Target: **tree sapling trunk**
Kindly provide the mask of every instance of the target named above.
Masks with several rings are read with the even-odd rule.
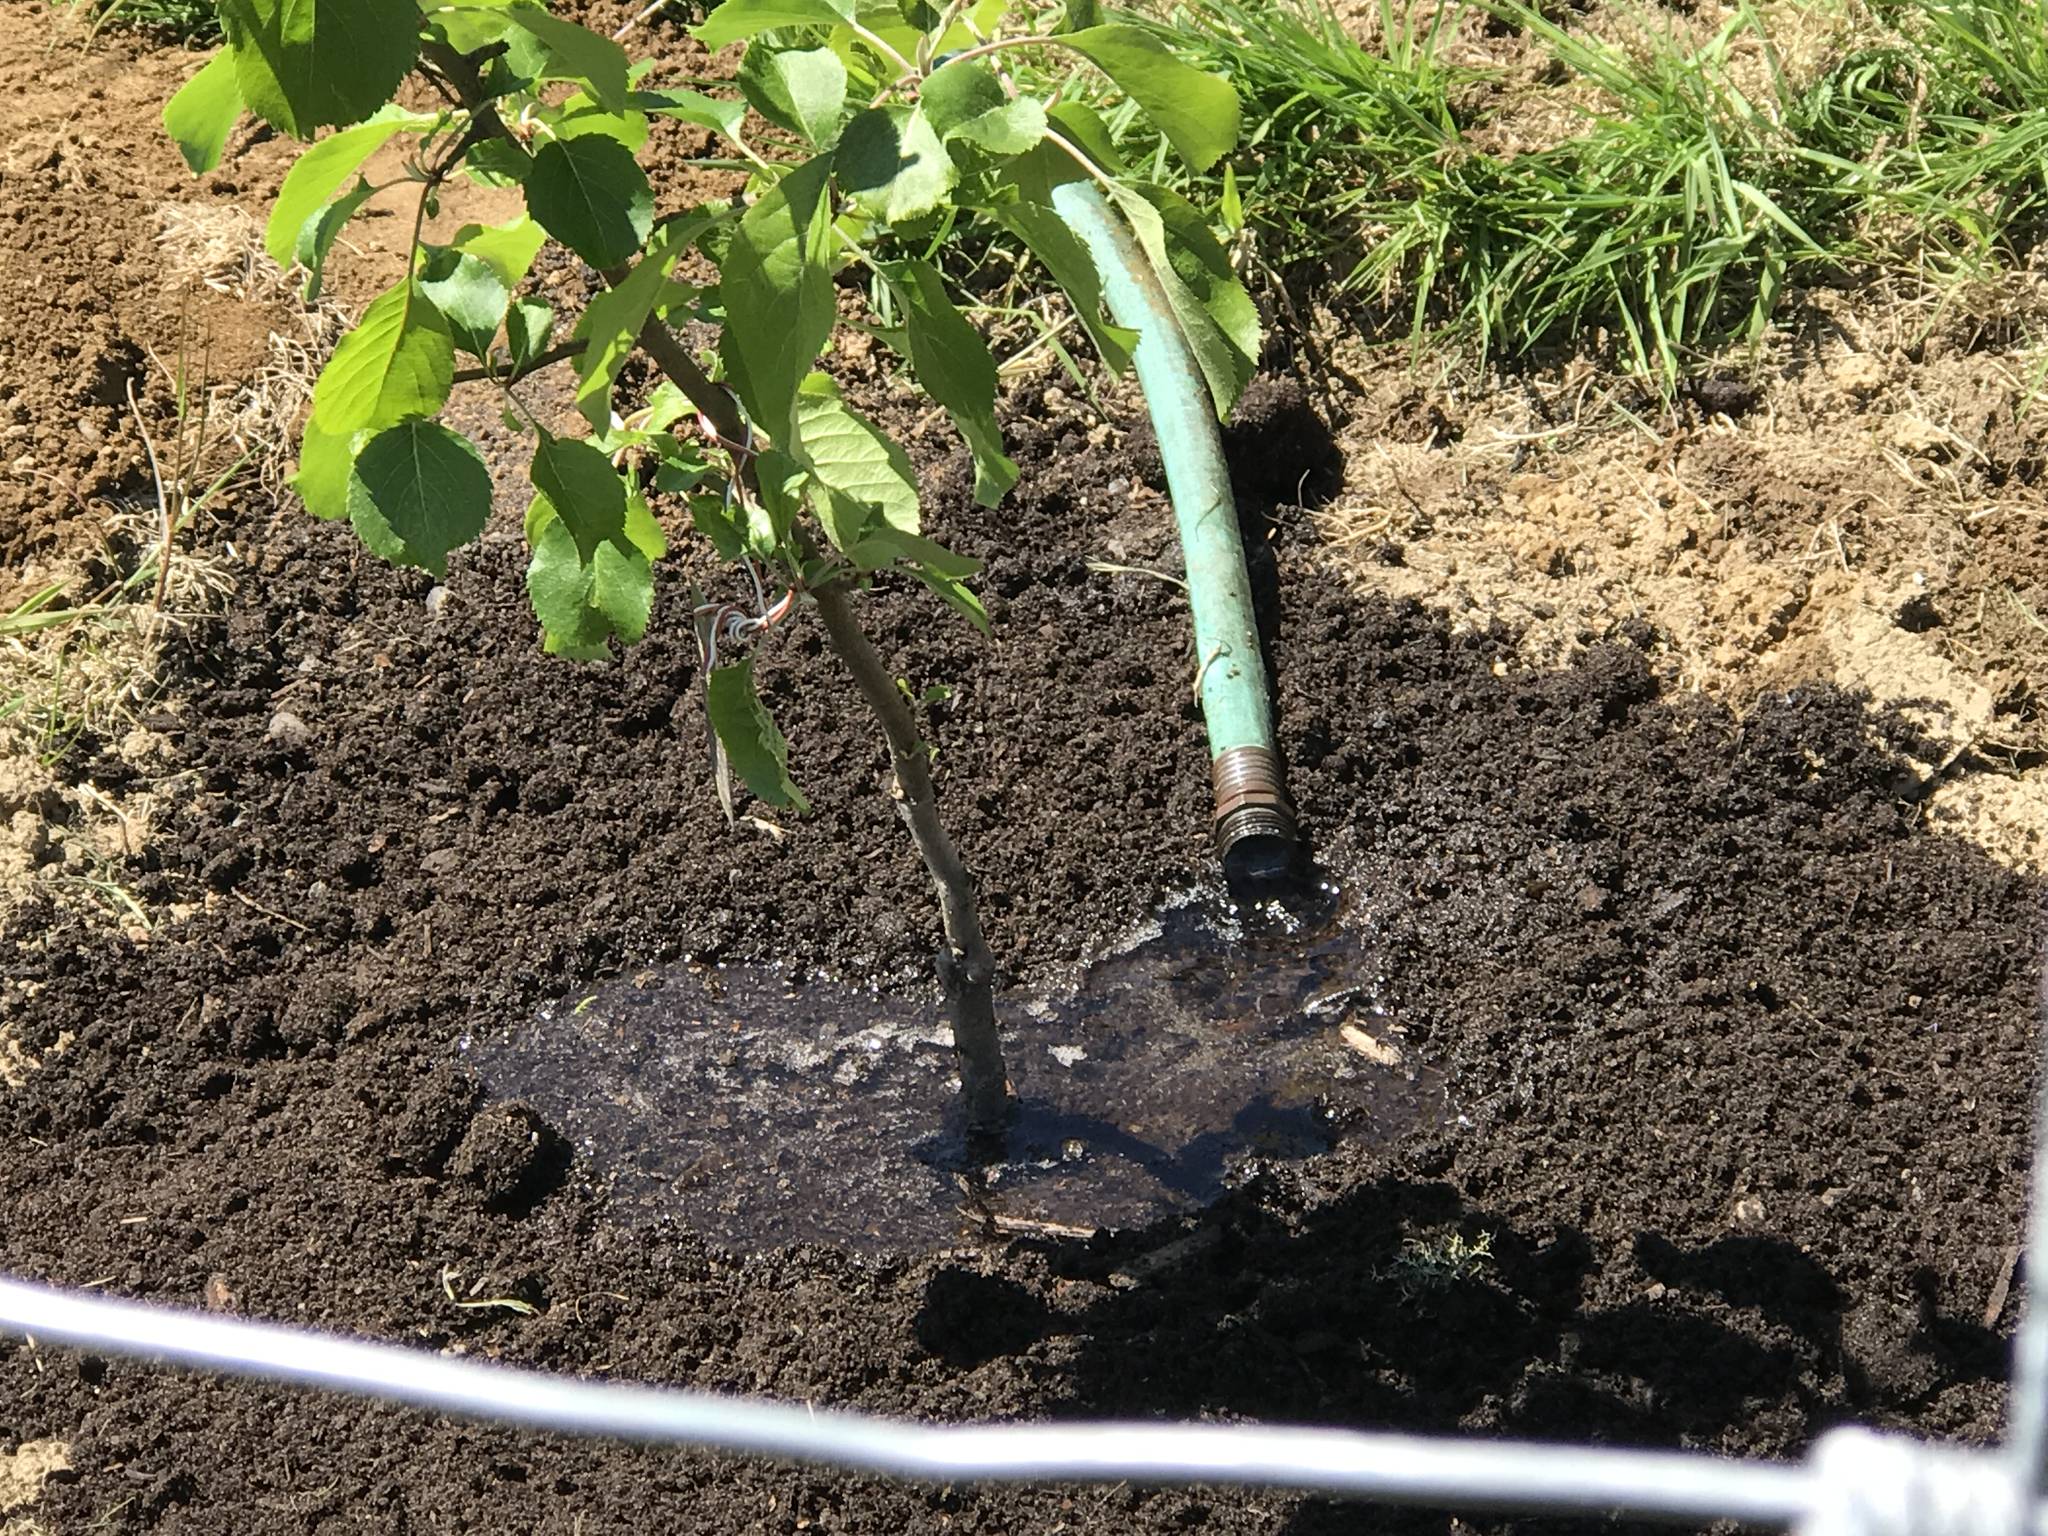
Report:
[[[995,964],[980,926],[972,881],[938,815],[927,750],[901,691],[852,612],[846,587],[835,580],[812,593],[834,650],[841,658],[882,729],[891,753],[896,806],[936,887],[945,941],[936,962],[951,1021],[968,1126],[977,1136],[999,1131],[1010,1107],[1007,1074],[993,1008]]]

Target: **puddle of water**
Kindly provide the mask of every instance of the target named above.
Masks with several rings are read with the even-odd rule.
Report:
[[[735,1248],[759,1249],[817,1240],[868,1252],[943,1245],[978,1225],[1007,1229],[1127,1227],[1211,1202],[1253,1163],[1313,1156],[1347,1135],[1385,1142],[1446,1115],[1439,1077],[1403,1054],[1397,1028],[1375,1005],[1370,936],[1326,888],[1321,912],[1308,919],[1202,900],[1175,907],[1120,950],[1081,969],[1070,985],[1004,994],[997,1006],[1019,1112],[997,1160],[972,1156],[958,1128],[950,1035],[935,1003],[789,976],[774,967],[680,966],[613,982],[492,1038],[465,1038],[461,1047],[494,1098],[527,1101],[570,1140],[586,1170],[609,1183],[616,1208],[655,1220],[673,1220]]]

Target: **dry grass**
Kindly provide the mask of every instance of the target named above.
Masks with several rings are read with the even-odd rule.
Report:
[[[131,402],[130,425],[152,466],[152,483],[141,493],[96,502],[95,546],[73,550],[0,617],[0,915],[15,906],[33,885],[111,918],[133,936],[146,935],[157,918],[125,885],[123,871],[148,845],[164,812],[187,788],[169,769],[170,743],[144,723],[166,705],[165,658],[173,643],[218,619],[233,592],[239,558],[220,530],[219,511],[234,496],[279,493],[295,452],[295,432],[322,360],[342,326],[335,307],[299,308],[288,276],[263,254],[258,222],[238,208],[166,204],[156,209],[163,281],[172,293],[203,287],[298,317],[295,335],[271,334],[265,364],[247,381],[223,382],[205,377],[206,361],[182,343],[173,357],[155,356],[149,388]],[[115,796],[77,778],[76,761],[103,751],[114,751],[138,769],[138,787]]]

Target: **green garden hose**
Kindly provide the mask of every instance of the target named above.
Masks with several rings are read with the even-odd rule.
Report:
[[[1199,693],[1207,728],[1215,806],[1213,830],[1217,851],[1231,880],[1275,880],[1295,868],[1299,834],[1275,753],[1269,687],[1261,652],[1243,544],[1210,391],[1159,278],[1130,228],[1095,184],[1077,180],[1054,189],[1054,209],[1087,247],[1097,267],[1110,311],[1121,325],[1140,333],[1133,360],[1163,458],[1184,556],[1195,634]]]

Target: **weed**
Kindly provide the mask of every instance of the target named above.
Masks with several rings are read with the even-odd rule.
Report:
[[[1404,1239],[1396,1258],[1377,1275],[1395,1286],[1405,1299],[1412,1300],[1428,1295],[1440,1294],[1457,1285],[1476,1280],[1494,1268],[1490,1234],[1482,1233],[1472,1239],[1452,1229],[1427,1238],[1411,1237]]]
[[[209,45],[220,41],[221,29],[215,0],[69,0],[74,9],[83,6],[92,16],[87,40],[110,28],[144,32],[191,45]]]

